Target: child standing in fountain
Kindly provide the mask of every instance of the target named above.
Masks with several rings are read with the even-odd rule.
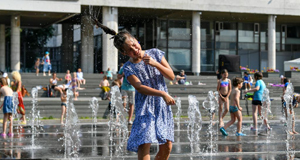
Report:
[[[222,78],[219,80],[218,81],[217,90],[219,93],[219,126],[221,127],[225,126],[224,125],[223,119],[227,113],[229,109],[229,96],[231,92],[231,82],[229,78],[228,80],[228,71],[225,69],[221,71]],[[224,105],[224,111],[222,115],[223,107],[223,103]],[[213,116],[214,118],[214,113]]]
[[[10,122],[9,130],[8,135],[9,137],[13,136],[13,123],[12,114],[14,111],[13,106],[13,92],[11,88],[9,88],[7,82],[5,78],[1,78],[0,81],[0,86],[2,86],[0,90],[0,96],[2,95],[4,96],[4,100],[2,105],[1,105],[0,109],[3,108],[4,117],[3,118],[3,131],[1,134],[2,137],[5,137],[6,135],[7,120],[11,121]]]
[[[282,97],[283,101],[283,106],[285,113],[286,119],[287,121],[288,115],[289,114],[292,116],[292,127],[290,132],[289,130],[290,134],[299,134],[295,129],[295,121],[294,108],[297,108],[298,106],[299,101],[300,103],[300,94],[296,93],[293,93],[292,98],[293,98],[292,102],[293,103],[289,105],[289,109],[290,113],[286,113],[288,112],[287,111],[286,103],[283,98],[287,87],[289,85],[290,81],[290,80],[286,78],[285,77],[284,82],[285,87],[283,89],[283,93]]]
[[[230,96],[230,108],[229,110],[231,115],[231,119],[229,122],[228,121],[224,127],[220,128],[221,133],[226,136],[228,135],[226,131],[226,129],[234,123],[237,118],[237,121],[238,119],[236,136],[244,136],[246,135],[241,132],[242,122],[242,112],[241,114],[242,109],[240,106],[239,102],[240,96],[240,90],[238,89],[241,89],[243,85],[243,79],[241,78],[234,78],[232,81],[233,88],[232,92]]]
[[[261,72],[257,72],[254,74],[254,78],[256,82],[255,84],[255,88],[251,89],[247,91],[245,91],[245,93],[250,92],[254,92],[254,96],[252,102],[252,109],[253,123],[253,127],[251,127],[252,132],[253,131],[257,131],[257,113],[258,111],[259,115],[263,115],[261,113],[262,100],[263,96],[263,92],[266,87],[266,86],[263,80],[262,81],[263,76]],[[267,119],[265,119],[264,122],[265,125],[267,130],[271,130],[271,129],[267,121]]]
[[[150,160],[150,149],[151,143],[159,143],[159,150],[155,158],[155,159],[166,160],[168,159],[172,148],[172,142],[174,142],[174,127],[173,116],[170,105],[176,104],[174,100],[168,93],[167,87],[164,80],[164,77],[172,81],[175,77],[173,71],[164,56],[164,52],[160,50],[156,49],[142,50],[140,45],[136,39],[127,31],[122,31],[118,33],[98,23],[97,25],[101,27],[105,32],[114,36],[114,45],[121,53],[130,57],[129,61],[126,62],[123,67],[124,69],[125,77],[132,86],[136,89],[135,102],[136,109],[135,118],[127,145],[127,149],[131,151],[138,152],[138,160]]]
[[[63,121],[66,113],[66,109],[67,95],[66,93],[67,89],[66,90],[64,86],[63,89],[61,91],[61,111],[62,109],[61,120],[60,118],[61,125],[64,125]]]

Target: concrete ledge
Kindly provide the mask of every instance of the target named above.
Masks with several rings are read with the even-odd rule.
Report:
[[[249,1],[231,0],[224,1],[216,0],[205,1],[193,0],[170,0],[168,1],[158,0],[102,0],[81,0],[82,5],[87,5],[106,6],[117,7],[140,8],[163,9],[185,10],[196,11],[210,11],[219,12],[248,13],[274,15],[300,15],[299,9],[300,5],[300,1],[294,0],[284,1],[286,0],[253,0]]]
[[[39,12],[47,12],[66,13],[81,13],[81,5],[79,0],[75,0],[71,1],[70,0],[66,1],[60,1],[54,0],[56,1],[48,0],[49,1],[41,0],[2,0],[1,3],[0,8],[0,12],[1,10],[10,11],[20,11]]]

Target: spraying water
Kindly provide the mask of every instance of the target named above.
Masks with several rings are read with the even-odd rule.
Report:
[[[198,144],[200,141],[199,135],[202,127],[202,119],[201,114],[199,108],[199,103],[195,96],[191,95],[188,96],[189,104],[188,112],[189,122],[187,128],[188,138],[190,142],[191,154],[195,153],[194,152],[194,144]],[[196,150],[200,150],[200,148],[196,147],[195,146]]]
[[[294,120],[293,99],[294,88],[292,84],[293,83],[289,83],[287,87],[286,88],[285,93],[283,97],[286,105],[287,122],[286,129],[287,136],[286,141],[286,150],[287,158],[290,159],[295,155],[295,151],[290,147],[291,134],[294,121]]]
[[[124,110],[122,99],[122,97],[118,86],[113,86],[111,89],[111,104],[110,119],[111,117],[109,124],[110,131],[109,136],[110,134],[111,147],[113,144],[113,132],[115,132],[118,138],[119,142],[119,144],[116,149],[116,157],[124,155],[125,151],[125,145],[127,141],[128,137],[128,130],[126,117],[126,113]],[[114,118],[114,113],[116,116],[115,120]],[[111,152],[111,157],[112,155],[112,149]]]
[[[268,131],[268,127],[269,127],[267,123],[268,122],[268,118],[269,114],[272,114],[270,107],[271,107],[271,101],[269,95],[269,91],[266,87],[263,92],[262,103],[261,118],[262,116],[262,123],[260,128],[262,128],[264,124],[266,125],[265,128],[266,131]]]
[[[94,130],[95,131],[96,131],[97,119],[97,114],[99,106],[98,101],[99,100],[95,97],[93,97],[91,101],[90,99],[90,104],[89,108],[93,109],[92,110],[92,116],[93,122],[91,130],[92,134]]]
[[[16,111],[18,107],[19,102],[18,98],[18,94],[17,92],[13,92],[13,112],[14,110],[13,114],[13,118],[16,119],[17,119],[17,133],[18,137],[20,133],[20,119],[19,115]]]
[[[213,144],[214,141],[217,141],[213,139],[213,135],[215,131],[216,132],[213,127],[213,122],[212,118],[214,113],[216,113],[218,104],[218,92],[209,91],[208,94],[207,98],[204,100],[202,104],[204,108],[208,111],[210,118],[210,123],[208,127],[208,135],[210,136],[210,140],[208,146],[208,148],[207,153],[209,149],[211,154],[216,151],[216,144]]]
[[[182,112],[181,107],[181,100],[179,96],[176,101],[176,105],[178,109],[176,113],[175,121],[176,119],[177,122],[177,126],[179,132],[180,129],[180,120]]]
[[[37,111],[38,103],[38,89],[39,88],[35,87],[31,89],[32,101],[32,106],[30,114],[31,114],[31,121],[30,119],[31,127],[31,131],[32,137],[31,142],[32,144],[31,149],[41,148],[41,146],[36,146],[35,143],[35,138],[39,131],[38,129],[42,127],[41,123],[39,117],[40,119],[39,111]]]
[[[78,157],[79,146],[80,147],[81,146],[80,135],[81,135],[78,124],[79,123],[78,116],[75,109],[73,102],[73,93],[72,91],[68,89],[67,92],[66,114],[64,130],[64,136],[58,140],[64,140],[65,154],[64,153],[65,158]]]

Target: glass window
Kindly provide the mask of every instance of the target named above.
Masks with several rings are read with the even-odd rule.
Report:
[[[214,51],[212,50],[201,50],[201,71],[214,71],[214,62],[215,60],[214,55]]]
[[[174,71],[184,70],[189,71],[191,70],[191,34],[190,21],[184,20],[169,20],[168,37],[168,61]]]
[[[190,49],[175,49],[169,48],[168,51],[168,61],[170,65],[174,71],[184,70],[188,71],[191,70],[191,53]]]

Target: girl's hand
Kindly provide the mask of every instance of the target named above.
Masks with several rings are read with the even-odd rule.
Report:
[[[175,104],[175,100],[167,93],[165,93],[163,97],[163,98],[167,105],[174,105]]]
[[[242,111],[242,109],[243,108],[239,107],[239,110]]]
[[[146,53],[145,56],[143,58],[144,63],[153,67],[155,67],[156,66],[158,62],[154,60],[150,55],[149,57]]]

